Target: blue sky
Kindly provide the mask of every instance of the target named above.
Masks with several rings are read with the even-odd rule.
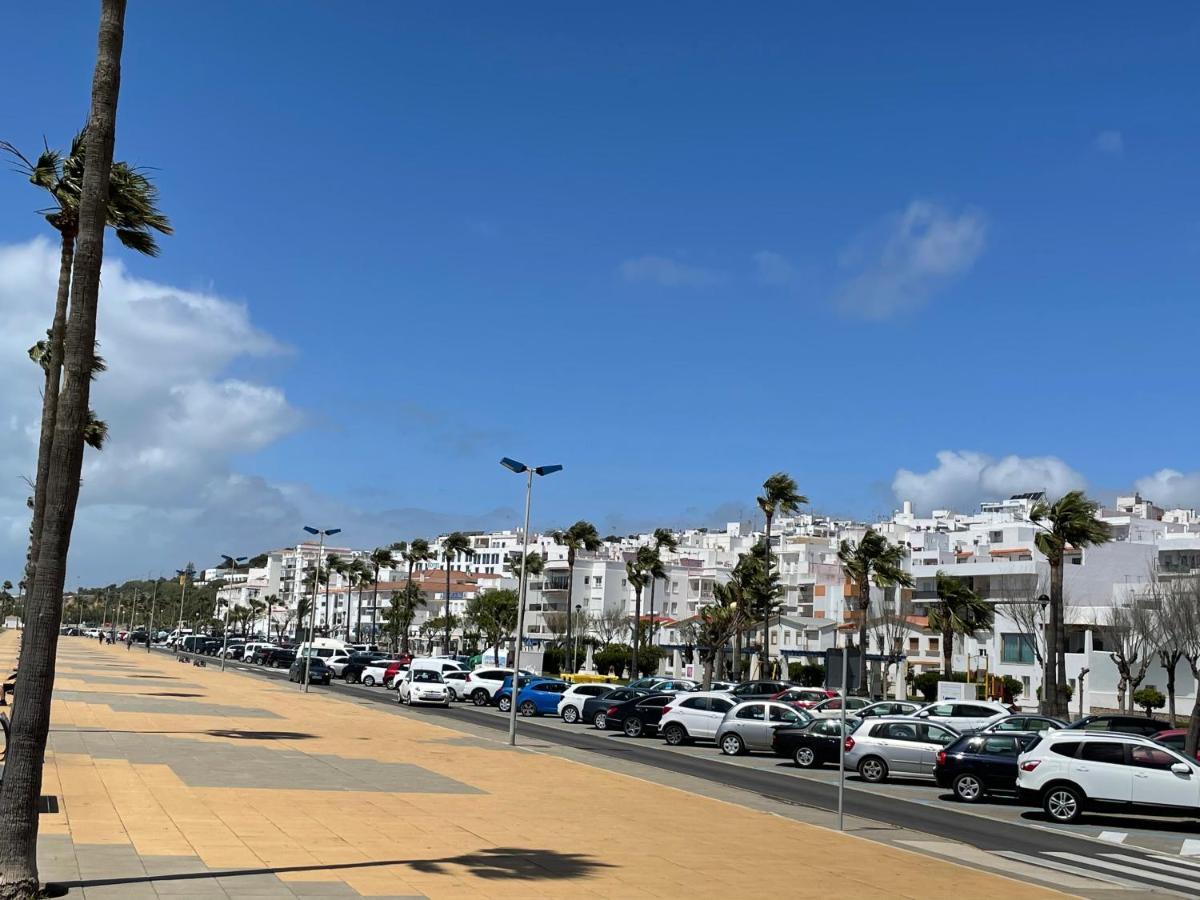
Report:
[[[256,439],[215,448],[176,474],[208,495],[251,482],[280,505],[261,520],[244,509],[231,530],[209,500],[169,528],[152,555],[204,557],[224,540],[267,544],[290,538],[292,513],[346,518],[356,545],[413,536],[391,530],[511,523],[521,485],[495,463],[501,455],[564,464],[567,471],[538,486],[534,519],[547,526],[589,517],[603,530],[748,515],[762,478],[780,468],[791,473],[821,511],[869,516],[895,507],[902,491],[919,504],[967,505],[990,491],[1083,484],[1095,493],[1158,488],[1156,499],[1200,504],[1188,413],[1200,279],[1200,117],[1194,98],[1200,13],[1191,5],[131,4],[128,16],[117,157],[156,167],[163,203],[177,229],[158,260],[131,259],[109,242],[130,277],[244,307],[253,341],[209,358],[200,377],[219,393],[229,380],[271,391],[277,421]],[[0,70],[8,83],[2,136],[35,151],[43,136],[63,145],[85,116],[96,18],[69,2],[13,11],[1,39]],[[40,200],[15,176],[0,180],[0,246],[25,246],[46,229],[30,212]],[[81,554],[85,573],[107,571],[102,513]]]

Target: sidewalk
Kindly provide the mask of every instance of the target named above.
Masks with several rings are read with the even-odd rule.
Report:
[[[1063,896],[1037,887],[542,753],[523,751],[361,703],[235,673],[181,665],[170,656],[64,637],[61,642],[43,794],[56,798],[58,811],[41,816],[42,879],[69,885],[72,896],[103,897],[631,897],[736,897],[752,891],[770,896],[951,897],[972,896],[1018,898]],[[0,664],[11,665],[18,634],[0,634]]]

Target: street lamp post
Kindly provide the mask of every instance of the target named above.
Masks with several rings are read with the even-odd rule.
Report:
[[[325,537],[340,533],[340,528],[325,529],[323,530],[304,525],[304,531],[310,534],[319,536],[319,548],[316,573],[316,580],[314,584],[314,600],[310,608],[309,625],[307,639],[308,648],[305,655],[304,674],[302,689],[305,693],[309,692],[309,679],[311,663],[313,652],[313,639],[315,628],[315,601],[318,589],[323,559],[323,547]],[[325,598],[328,605],[328,591]]]
[[[228,635],[229,613],[230,605],[227,600],[226,605],[223,629],[223,642],[220,667],[221,671],[225,670],[228,646]],[[233,557],[222,554],[222,558],[226,561],[228,567],[231,572],[236,569],[237,564],[244,562],[249,558],[245,557]]]
[[[527,577],[526,566],[529,547],[529,528],[533,475],[545,476],[562,470],[563,466],[557,465],[531,467],[510,458],[506,457],[501,459],[500,464],[514,473],[527,475],[521,571],[519,587],[517,625],[510,703],[509,744],[515,747],[516,735],[517,699],[519,694],[520,680],[520,649],[523,642],[523,630]]]
[[[843,635],[843,640],[841,666],[841,682],[842,694],[840,705],[839,777],[838,796],[838,831],[844,831],[844,801],[846,737],[848,685],[848,635]]]
[[[579,615],[582,609],[582,604],[576,604],[574,608],[576,617],[575,627],[574,644],[572,648],[572,657],[569,666],[572,673],[576,672],[578,650],[579,636],[578,632],[580,627],[579,619]]]

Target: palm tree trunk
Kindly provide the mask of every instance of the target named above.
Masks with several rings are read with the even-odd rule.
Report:
[[[651,591],[649,603],[649,619],[648,642],[649,646],[654,646],[655,602],[656,586],[657,580],[651,575]]]
[[[444,632],[445,637],[443,653],[449,656],[450,640],[450,590],[451,584],[449,555],[447,557],[446,582],[444,620],[445,627]]]
[[[640,637],[640,627],[641,605],[642,590],[640,587],[635,589],[635,606],[634,625],[632,639],[631,670],[630,675],[631,680],[635,680],[639,677],[638,672],[638,661]]]
[[[859,625],[859,636],[858,647],[860,655],[858,666],[858,693],[866,697],[869,693],[869,687],[867,683],[867,621],[869,613],[870,596],[869,577],[859,587],[859,603],[861,614]]]
[[[953,632],[948,628],[943,628],[942,635],[943,647],[942,645],[943,657],[943,672],[946,680],[950,680],[953,673],[952,666],[952,650]]]
[[[96,65],[94,73],[80,208],[80,225],[64,351],[64,377],[57,407],[44,495],[45,502],[36,573],[28,595],[19,669],[20,699],[14,706],[3,781],[0,785],[0,898],[34,898],[39,889],[37,864],[38,806],[50,713],[66,566],[80,483],[93,363],[108,185],[114,145],[126,0],[102,0]]]
[[[26,578],[31,580],[35,572],[40,546],[46,499],[46,483],[49,475],[50,455],[59,398],[63,360],[64,336],[69,300],[75,241],[74,234],[68,230],[61,233],[60,266],[55,308],[47,351],[46,370],[35,483],[29,559],[26,569]]]
[[[763,629],[762,636],[763,640],[760,651],[760,665],[759,678],[767,678],[766,670],[769,658],[769,638],[768,627],[769,615],[764,611]],[[768,583],[770,579],[772,559],[771,551],[772,515],[768,513],[764,516],[766,521],[765,536],[765,560]]]
[[[1068,702],[1066,698],[1067,683],[1065,673],[1065,657],[1066,643],[1063,601],[1063,590],[1064,572],[1063,561],[1060,554],[1057,564],[1051,565],[1051,613],[1053,620],[1055,646],[1053,655],[1055,668],[1054,677],[1054,691],[1052,698],[1054,705],[1054,715],[1063,719],[1069,719]]]

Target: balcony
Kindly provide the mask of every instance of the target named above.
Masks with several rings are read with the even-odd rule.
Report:
[[[546,577],[542,588],[543,592],[566,592],[569,588],[569,578],[565,577]]]

